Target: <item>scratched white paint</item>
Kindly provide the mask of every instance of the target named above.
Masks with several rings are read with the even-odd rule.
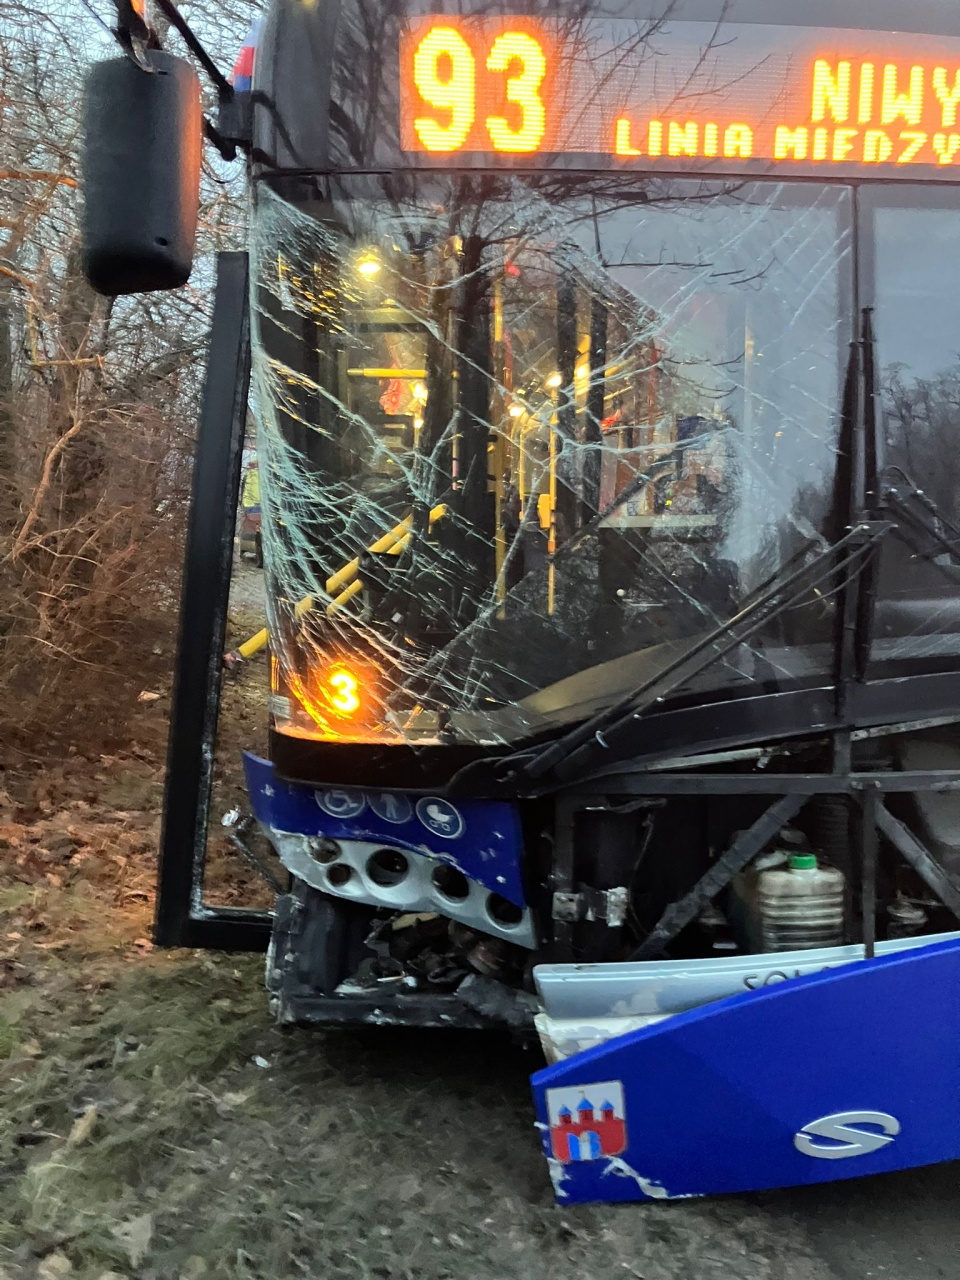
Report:
[[[693,1198],[692,1193],[673,1195],[658,1180],[648,1178],[638,1172],[621,1157],[607,1157],[604,1161],[602,1176],[618,1176],[634,1180],[643,1194],[649,1198],[659,1200]]]

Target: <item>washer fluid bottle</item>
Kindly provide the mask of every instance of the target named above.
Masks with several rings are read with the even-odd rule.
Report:
[[[757,894],[763,952],[783,952],[841,945],[844,941],[845,881],[841,871],[828,867],[820,867],[815,854],[793,853],[786,865],[762,871],[758,877]]]

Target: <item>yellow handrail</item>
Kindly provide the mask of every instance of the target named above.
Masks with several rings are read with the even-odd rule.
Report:
[[[326,612],[328,616],[343,606],[363,589],[363,580],[355,577],[360,567],[360,556],[354,558],[327,579],[325,586],[328,594],[333,597],[327,605]],[[412,514],[378,539],[367,548],[368,553],[399,555],[408,544],[412,533]],[[236,654],[244,660],[250,659],[270,642],[268,628],[264,627],[237,648]],[[306,596],[297,603],[294,610],[294,617],[299,618],[314,608],[315,600],[313,596]],[[429,512],[429,527],[447,514],[447,504],[438,504]]]
[[[412,516],[408,516],[367,548],[368,552],[375,554],[398,554],[402,548],[400,545],[409,533],[412,523]],[[326,581],[326,591],[334,598],[357,572],[360,564],[360,556],[352,559]]]

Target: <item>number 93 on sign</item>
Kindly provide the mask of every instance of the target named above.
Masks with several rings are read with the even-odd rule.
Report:
[[[540,151],[547,127],[545,82],[548,76],[548,53],[541,39],[524,30],[503,30],[496,34],[469,39],[470,32],[446,22],[404,42],[401,59],[404,88],[403,144],[407,149],[443,153],[471,150],[524,154]]]

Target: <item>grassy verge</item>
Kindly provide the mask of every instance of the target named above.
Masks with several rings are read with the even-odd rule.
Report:
[[[79,968],[64,957],[47,960],[46,971],[25,1000],[23,991],[6,995],[9,1055],[0,1070],[0,1162],[4,1211],[0,1229],[0,1256],[22,1265],[60,1250],[82,1274],[122,1265],[138,1265],[152,1244],[158,1220],[176,1212],[179,1201],[193,1201],[202,1191],[198,1177],[181,1168],[185,1149],[201,1150],[241,1092],[227,1087],[248,1061],[245,1044],[264,1026],[264,1013],[255,964],[175,959],[138,961],[111,975],[100,965]]]

